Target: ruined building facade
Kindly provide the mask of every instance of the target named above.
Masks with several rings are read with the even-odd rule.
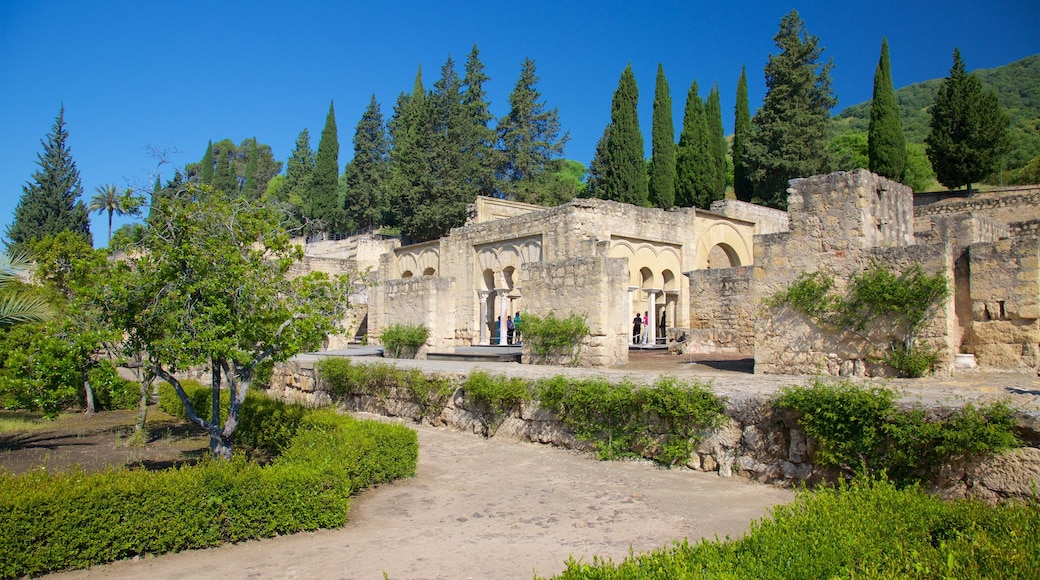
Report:
[[[1040,363],[1040,243],[1036,235],[1040,217],[1040,189],[1034,187],[989,199],[983,195],[923,204],[903,185],[861,170],[792,180],[786,212],[731,200],[714,203],[710,211],[688,208],[664,211],[599,200],[577,200],[552,209],[484,198],[478,199],[466,225],[435,241],[401,247],[385,246],[367,294],[367,334],[376,343],[384,327],[395,323],[424,325],[431,330],[424,352],[450,352],[459,347],[505,343],[505,317],[520,312],[586,316],[592,333],[583,346],[582,364],[609,365],[627,361],[634,315],[648,313],[650,337],[661,342],[682,338],[686,348],[753,354],[756,372],[789,374],[882,375],[892,371],[865,358],[862,343],[816,325],[795,311],[765,307],[762,302],[808,272],[824,271],[840,282],[877,263],[899,272],[916,263],[928,274],[943,273],[950,282],[950,295],[918,339],[940,351],[944,371],[951,368],[955,353],[972,353],[983,368],[1034,373]]]

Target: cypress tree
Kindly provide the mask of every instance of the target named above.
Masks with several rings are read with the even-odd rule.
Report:
[[[604,147],[597,147],[597,156],[592,163],[596,173],[590,171],[589,196],[642,206],[648,205],[648,190],[646,166],[643,155],[643,140],[637,116],[638,90],[630,63],[623,72],[612,101],[611,121],[604,133]]]
[[[202,184],[212,185],[215,177],[214,166],[215,161],[214,157],[212,139],[208,143],[205,153],[199,164],[199,183]]]
[[[341,217],[340,206],[337,191],[339,173],[338,168],[339,145],[334,110],[334,104],[330,102],[330,107],[318,146],[307,199],[305,203],[306,217],[315,223],[311,225],[312,231],[336,232]]]
[[[222,192],[229,197],[235,197],[238,193],[238,184],[231,157],[234,153],[234,148],[233,143],[225,139],[217,146],[215,151],[216,161],[216,166],[212,184],[215,190]],[[221,143],[231,145],[230,147],[225,146],[221,147]]]
[[[684,115],[683,125],[676,156],[676,204],[683,207],[693,207],[706,208],[710,206],[716,184],[715,164],[710,146],[710,136],[706,118],[704,103],[699,96],[698,84],[694,80],[688,92]]]
[[[709,147],[715,170],[715,182],[710,201],[720,200],[725,198],[727,168],[726,159],[727,147],[722,120],[720,96],[717,84],[715,84],[710,91],[706,106],[706,120],[709,133]]]
[[[389,140],[379,104],[373,93],[369,104],[357,125],[353,142],[355,154],[345,170],[346,191],[345,206],[348,220],[361,227],[372,227],[384,224],[384,216],[388,211],[385,190],[388,178],[388,170]]]
[[[959,50],[955,48],[953,66],[948,77],[941,84],[933,106],[929,133],[926,139],[927,154],[939,182],[948,188],[965,186],[970,193],[973,183],[996,170],[1007,146],[1009,117],[1002,109],[994,91],[984,91],[980,81],[974,74],[967,74]]]
[[[306,128],[299,133],[292,152],[287,162],[286,167],[285,181],[278,194],[278,200],[286,217],[286,228],[293,230],[298,228],[304,224],[304,204],[308,196],[308,191],[315,162],[314,153],[310,146],[309,133]]]
[[[560,164],[558,158],[563,155],[566,142],[570,137],[566,134],[560,135],[561,128],[557,108],[547,109],[536,86],[538,79],[535,62],[530,59],[525,59],[513,90],[509,95],[510,113],[498,120],[496,129],[499,152],[499,164],[496,173],[499,191],[508,198],[522,202],[549,205],[567,201],[555,193],[559,190],[547,174],[557,171]]]
[[[671,97],[667,80],[661,62],[659,64],[655,87],[652,127],[652,152],[649,185],[649,198],[652,205],[668,210],[675,205],[676,149]]]
[[[79,198],[83,190],[79,172],[73,159],[67,142],[69,134],[65,128],[63,104],[50,132],[41,143],[44,149],[42,154],[37,154],[37,169],[22,189],[22,194],[14,212],[14,217],[6,232],[8,250],[16,251],[25,249],[29,242],[60,233],[67,230],[82,236],[88,243],[92,244],[87,206]]]
[[[832,95],[830,76],[831,63],[818,64],[823,50],[817,37],[808,34],[798,13],[793,10],[782,18],[779,31],[773,39],[781,52],[770,56],[765,71],[767,91],[762,107],[752,120],[752,129],[745,154],[754,196],[767,205],[782,209],[786,208],[788,181],[821,173],[827,168],[827,132],[830,125],[830,110],[838,102]]]
[[[254,200],[259,198],[262,192],[258,187],[258,167],[259,153],[258,146],[255,136],[251,141],[248,152],[248,156],[244,176],[243,194],[250,200]]]
[[[732,158],[734,169],[734,192],[737,199],[743,201],[750,202],[752,198],[751,184],[748,178],[748,173],[746,155],[746,149],[751,127],[751,119],[749,109],[746,74],[743,65],[737,88]]]
[[[888,178],[903,182],[905,176],[907,155],[906,144],[898,105],[891,77],[888,41],[883,37],[880,56],[875,75],[868,130],[868,161],[870,171]]]

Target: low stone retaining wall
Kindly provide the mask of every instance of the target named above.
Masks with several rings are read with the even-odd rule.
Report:
[[[788,485],[836,480],[838,472],[813,464],[814,442],[798,427],[797,416],[793,411],[776,411],[768,397],[745,397],[740,399],[726,399],[727,420],[703,439],[685,465],[688,469],[717,473],[722,477],[738,476],[766,483]],[[1026,446],[997,456],[946,466],[940,475],[937,491],[945,498],[977,497],[989,501],[1009,499],[1030,500],[1040,489],[1040,449]],[[591,445],[575,438],[551,412],[540,408],[536,402],[527,402],[506,416],[491,433],[482,421],[480,410],[468,400],[462,388],[455,390],[442,412],[422,421],[435,426],[448,427],[484,436],[501,436],[589,452]],[[420,407],[402,397],[358,395],[333,400],[321,378],[317,376],[312,363],[295,361],[276,366],[268,393],[281,399],[315,405],[335,403],[347,410],[420,420]],[[1031,442],[1040,441],[1040,424],[1034,418],[1021,422],[1020,429],[1024,439]],[[446,375],[459,385],[467,379],[466,372]]]

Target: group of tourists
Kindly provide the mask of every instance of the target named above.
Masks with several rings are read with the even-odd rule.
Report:
[[[641,315],[637,313],[633,319],[632,344],[638,344],[645,345],[649,344],[649,315],[647,310]],[[661,314],[660,322],[657,328],[657,334],[662,337],[666,326],[666,312],[662,309]]]
[[[512,345],[521,344],[521,318],[519,310],[513,317],[506,316],[506,330],[507,344]],[[497,343],[499,339],[502,319],[499,315],[491,331],[491,340],[492,344]]]

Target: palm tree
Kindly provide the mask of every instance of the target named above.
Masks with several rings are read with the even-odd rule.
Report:
[[[43,299],[20,290],[8,288],[11,284],[16,283],[20,278],[20,274],[29,268],[30,262],[27,255],[23,253],[10,254],[5,252],[0,254],[0,329],[5,329],[20,323],[31,322],[42,322],[48,320],[53,316],[53,312],[49,304]]]
[[[89,211],[101,214],[107,212],[108,214],[108,243],[111,244],[113,214],[124,215],[128,213],[125,203],[128,196],[120,193],[115,185],[111,184],[95,187],[96,194],[91,200],[88,207]]]

